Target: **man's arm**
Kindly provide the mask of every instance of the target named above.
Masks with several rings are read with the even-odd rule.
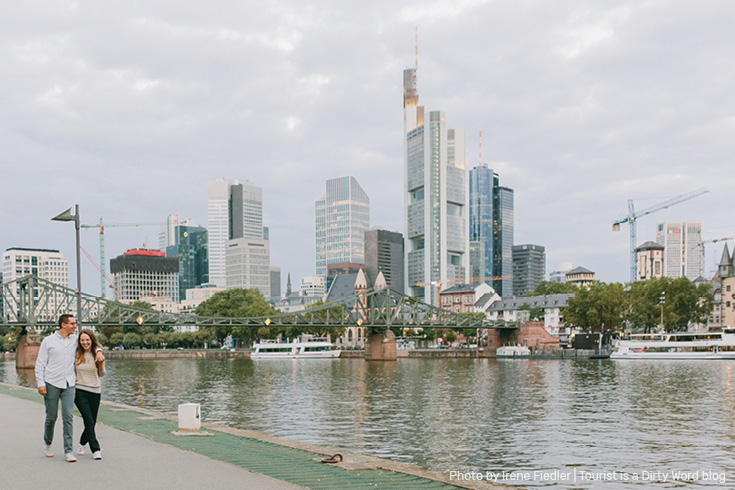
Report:
[[[46,394],[45,372],[48,361],[48,343],[45,338],[41,344],[35,366],[35,372],[37,385],[39,394],[44,395]]]
[[[98,363],[104,363],[105,359],[102,348],[98,348],[95,357],[95,362]]]

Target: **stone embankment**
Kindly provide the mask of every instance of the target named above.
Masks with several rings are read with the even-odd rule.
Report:
[[[210,359],[225,358],[233,358],[237,359],[250,358],[250,350],[225,351],[212,349],[208,350],[178,350],[166,349],[164,350],[133,350],[115,351],[109,350],[105,352],[107,359],[163,359],[186,358],[206,358]],[[436,359],[441,358],[495,358],[494,352],[482,351],[478,353],[471,349],[418,349],[416,350],[401,350],[397,351],[398,358]],[[519,359],[587,359],[594,355],[595,351],[566,349],[536,353],[529,356],[518,356]],[[343,350],[340,358],[364,358],[365,350]],[[14,360],[16,354],[12,352],[0,352],[0,361]]]
[[[107,359],[163,359],[186,358],[205,358],[209,359],[226,358],[250,358],[250,351],[240,350],[231,351],[215,349],[189,350],[164,349],[160,350],[154,349],[143,349],[141,350],[106,350],[105,355]]]

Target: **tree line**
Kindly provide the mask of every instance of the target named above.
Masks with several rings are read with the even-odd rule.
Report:
[[[574,326],[588,332],[609,330],[614,331],[636,331],[651,332],[662,326],[666,332],[686,331],[690,325],[706,323],[713,309],[714,299],[711,285],[707,283],[695,284],[685,277],[675,279],[663,277],[625,284],[596,281],[587,286],[582,287],[569,283],[542,282],[528,296],[539,296],[564,293],[573,293],[562,313],[563,320],[566,325]],[[543,319],[543,313],[539,311],[531,311],[531,319]]]

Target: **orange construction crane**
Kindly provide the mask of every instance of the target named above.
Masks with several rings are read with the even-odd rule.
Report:
[[[469,282],[470,284],[479,283],[487,281],[491,281],[500,280],[511,279],[515,277],[512,275],[506,275],[504,276],[490,276],[466,278],[461,278],[442,280],[433,281],[429,283],[417,283],[413,286],[423,287],[432,285],[449,284],[465,283]]]

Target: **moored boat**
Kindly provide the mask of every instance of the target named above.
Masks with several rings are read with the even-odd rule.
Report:
[[[618,340],[615,345],[616,350],[610,354],[610,359],[678,359],[701,360],[735,359],[735,329],[727,328],[720,332],[661,333],[655,334],[634,334],[625,339]]]
[[[501,358],[523,357],[531,355],[531,351],[529,347],[525,346],[515,345],[517,346],[503,346],[499,347],[496,351],[496,357]]]
[[[282,342],[274,340],[268,340],[254,343],[251,355],[251,359],[273,359],[296,358],[337,358],[341,355],[341,350],[335,348],[326,338],[306,336],[303,336],[290,342]]]

